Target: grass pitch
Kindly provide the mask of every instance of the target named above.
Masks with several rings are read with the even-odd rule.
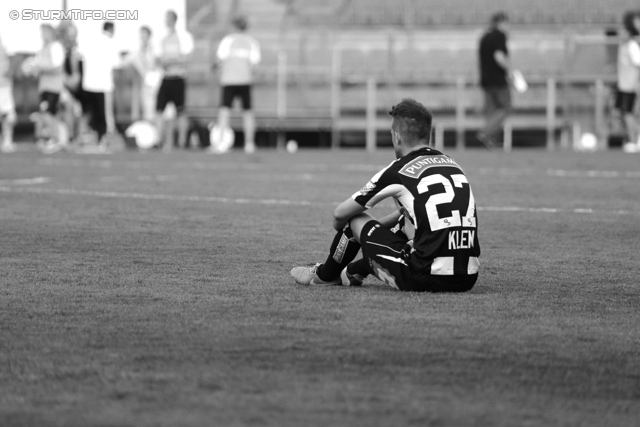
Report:
[[[482,251],[480,280],[470,293],[450,295],[400,293],[371,278],[363,288],[299,287],[289,277],[289,269],[325,259],[332,236],[331,214],[335,205],[363,186],[374,173],[392,160],[392,151],[300,151],[293,155],[266,150],[248,158],[238,152],[216,158],[199,153],[122,153],[109,156],[57,154],[48,158],[30,150],[0,157],[0,426],[176,426],[225,425],[322,426],[460,425],[535,426],[559,425],[632,426],[640,424],[640,177],[638,157],[615,152],[588,154],[518,151],[510,154],[480,151],[451,152],[469,177],[479,209],[479,234]],[[382,215],[392,208],[388,203],[373,212]]]

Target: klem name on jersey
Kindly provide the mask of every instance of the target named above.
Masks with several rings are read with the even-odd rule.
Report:
[[[443,155],[434,155],[432,156],[421,156],[404,166],[399,173],[412,178],[419,178],[427,169],[434,167],[455,167],[460,169],[460,166],[450,157]]]
[[[470,249],[474,248],[475,234],[475,230],[455,230],[449,232],[448,245],[448,250],[466,249]]]

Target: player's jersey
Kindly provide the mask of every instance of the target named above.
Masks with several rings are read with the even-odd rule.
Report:
[[[357,203],[368,208],[389,197],[393,198],[400,211],[405,215],[405,233],[409,239],[413,239],[413,248],[409,260],[410,267],[423,274],[438,275],[469,275],[478,273],[480,250],[477,231],[478,224],[474,197],[467,179],[459,165],[451,158],[434,149],[426,147],[412,152],[393,162],[374,176],[366,186],[352,196]]]
[[[249,85],[253,83],[252,68],[261,61],[261,54],[259,45],[256,39],[249,35],[244,33],[233,33],[225,37],[221,42],[216,55],[221,62],[221,68],[220,83],[225,86],[232,85]]]

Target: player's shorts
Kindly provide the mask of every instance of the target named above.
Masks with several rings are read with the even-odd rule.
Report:
[[[222,94],[221,105],[230,109],[235,98],[239,98],[241,100],[242,110],[251,110],[252,106],[251,91],[251,85],[230,85],[222,87]]]
[[[408,243],[407,238],[403,233],[393,231],[381,225],[378,221],[371,220],[363,228],[361,234],[361,242],[363,257],[367,260],[374,275],[383,282],[401,291],[426,292],[466,292],[473,287],[479,275],[459,275],[443,276],[426,274],[411,267],[410,257],[411,247]]]
[[[186,88],[186,82],[184,78],[178,77],[164,77],[157,94],[156,111],[159,112],[163,112],[169,102],[174,104],[178,113],[183,112],[185,108]]]
[[[15,114],[15,105],[11,85],[5,86],[0,86],[0,116],[13,115]]]
[[[60,93],[56,93],[47,91],[44,91],[39,94],[39,108],[41,112],[47,112],[53,115],[57,115]]]
[[[633,113],[634,111],[636,99],[636,93],[632,92],[626,92],[618,90],[616,94],[615,103],[615,108],[625,113]]]

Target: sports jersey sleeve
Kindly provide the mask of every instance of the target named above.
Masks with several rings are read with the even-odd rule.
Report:
[[[182,55],[190,55],[194,50],[194,39],[190,32],[185,31],[180,34],[180,50]]]
[[[251,39],[251,49],[250,56],[249,58],[252,65],[257,65],[261,60],[261,53],[259,44],[256,39]]]
[[[402,185],[398,178],[397,173],[392,172],[396,163],[395,161],[372,177],[370,181],[360,190],[352,195],[352,199],[363,207],[370,208],[374,206],[384,199],[395,196],[402,190]]]
[[[231,49],[231,45],[233,40],[231,36],[226,36],[221,41],[217,51],[217,55],[218,59],[223,61],[223,60],[227,59],[230,55]]]
[[[65,55],[64,50],[62,44],[58,42],[54,42],[51,47],[51,66],[56,68],[58,67],[62,67],[64,60]]]
[[[630,43],[628,48],[629,56],[633,65],[637,67],[640,67],[640,45],[635,40]]]

